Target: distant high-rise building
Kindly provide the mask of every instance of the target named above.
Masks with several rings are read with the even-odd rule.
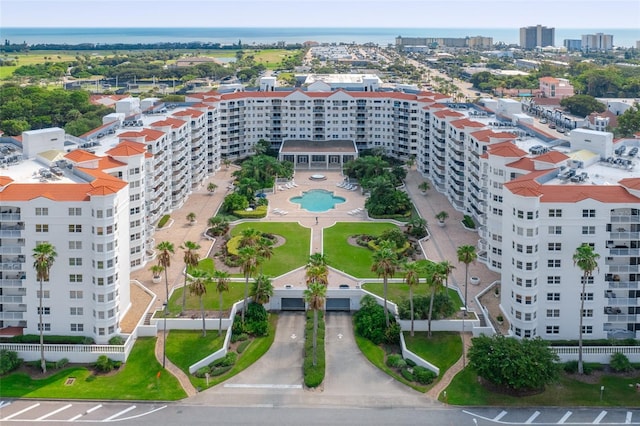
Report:
[[[555,34],[555,28],[548,28],[544,26],[539,25],[520,28],[520,46],[524,49],[534,49],[538,47],[554,46]]]
[[[592,34],[582,35],[582,50],[586,52],[593,51],[608,51],[613,50],[613,35],[605,34],[601,33]]]
[[[578,39],[565,39],[563,43],[564,47],[569,51],[578,51],[582,49],[582,40]]]

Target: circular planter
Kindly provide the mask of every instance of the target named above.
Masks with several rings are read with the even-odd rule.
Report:
[[[441,227],[445,227],[445,222],[443,221],[438,221],[438,226]]]
[[[155,284],[157,284],[161,282],[162,277],[161,276],[159,277],[154,277],[152,278],[152,282]]]
[[[479,285],[480,283],[480,278],[476,276],[471,276],[469,279],[469,283],[472,285]]]

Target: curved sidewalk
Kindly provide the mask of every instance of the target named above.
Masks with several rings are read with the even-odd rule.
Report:
[[[175,376],[178,380],[180,384],[187,394],[187,397],[191,397],[198,393],[197,391],[191,383],[189,379],[185,373],[176,366],[166,357],[165,370]],[[155,349],[155,356],[158,362],[162,365],[163,359],[164,334],[161,330],[157,336],[156,344]]]

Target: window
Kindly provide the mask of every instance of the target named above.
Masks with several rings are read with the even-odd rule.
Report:
[[[593,332],[593,326],[582,326],[582,330],[583,334],[592,334]]]
[[[581,284],[594,284],[594,278],[595,277],[591,276],[586,277],[586,281],[584,276],[581,276]]]
[[[583,309],[582,314],[583,317],[593,317],[593,309]]]
[[[585,235],[592,235],[596,233],[595,226],[583,226],[582,229],[582,234]]]
[[[562,249],[562,243],[548,243],[548,250],[551,251],[561,251]]]
[[[35,231],[38,233],[44,233],[48,232],[49,229],[48,224],[36,224],[35,227]]]
[[[547,284],[552,285],[559,285],[561,280],[560,276],[547,276]]]
[[[547,309],[546,312],[546,317],[549,318],[559,318],[560,316],[560,310],[558,309]]]
[[[82,209],[80,208],[69,208],[68,211],[68,215],[71,216],[81,216],[82,214]]]
[[[71,290],[69,293],[69,298],[72,299],[83,299],[83,291],[79,290]]]
[[[48,290],[44,290],[42,293],[42,297],[43,299],[47,299],[50,298],[50,291]],[[39,289],[36,293],[37,297],[40,298],[41,293]]]
[[[69,258],[69,266],[82,266],[82,258]]]
[[[548,267],[551,268],[561,268],[561,260],[559,259],[548,259]]]
[[[562,233],[562,227],[560,226],[549,226],[548,231],[549,234],[552,235],[561,235]]]
[[[83,277],[82,274],[70,274],[69,277],[69,281],[73,283],[80,283],[83,281]]]
[[[45,331],[50,331],[51,329],[51,324],[49,323],[44,323],[42,324],[38,323],[38,331],[42,330]]]
[[[594,209],[583,209],[582,212],[582,217],[585,218],[592,218],[596,217],[596,210]]]
[[[84,325],[82,324],[71,323],[70,326],[70,331],[73,332],[83,332],[84,330]]]
[[[35,215],[38,216],[48,216],[48,208],[44,207],[38,207],[36,208],[35,209]]]
[[[50,307],[41,307],[43,308],[38,307],[37,309],[37,313],[39,314],[48,315],[50,314]]]
[[[78,233],[82,232],[82,225],[74,224],[70,224],[68,227],[69,232],[72,233]]]
[[[83,308],[81,307],[70,307],[70,315],[75,316],[79,315],[83,315]]]
[[[546,297],[547,299],[547,301],[560,301],[560,293],[547,293]]]
[[[581,300],[592,301],[593,301],[593,293],[582,293],[581,296]]]
[[[69,241],[68,244],[70,250],[81,250],[82,248],[82,241]]]
[[[562,217],[562,209],[549,209],[548,214],[549,217]]]
[[[559,326],[555,325],[553,326],[547,326],[546,329],[546,333],[549,334],[559,334]]]

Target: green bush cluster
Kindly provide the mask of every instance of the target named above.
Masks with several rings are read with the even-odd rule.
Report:
[[[457,311],[452,301],[446,293],[435,294],[432,316],[432,320],[447,318]],[[428,318],[430,300],[430,296],[417,295],[413,297],[414,309],[414,318],[417,320],[427,320]],[[404,320],[410,319],[410,304],[408,299],[404,299],[398,305],[398,313],[400,318]]]
[[[51,335],[44,335],[44,344],[93,344],[94,342],[93,338],[82,336],[73,336]],[[40,335],[28,334],[26,335],[15,336],[8,338],[4,338],[0,340],[0,342],[15,343],[35,344],[40,342]]]
[[[634,369],[627,356],[619,352],[615,352],[617,353],[612,354],[610,360],[610,368],[616,372],[630,372]]]
[[[361,300],[361,309],[354,314],[355,329],[359,336],[369,339],[376,345],[384,342],[394,344],[399,341],[399,327],[396,327],[395,320],[391,318],[390,330],[387,330],[384,311],[383,307],[377,304],[376,300],[371,295],[366,295]]]
[[[251,343],[251,340],[244,340],[239,344],[237,348],[237,352],[240,354],[242,354]]]
[[[568,374],[578,374],[578,362],[579,361],[575,360],[565,362],[562,366],[563,371]],[[596,363],[583,363],[583,370],[584,374],[588,375],[592,373],[593,371],[597,370],[601,370],[604,368],[600,364]]]
[[[268,335],[268,314],[265,308],[260,304],[251,301],[248,306],[245,316],[245,323],[243,324],[238,316],[235,317],[232,327],[232,340],[234,335],[239,336],[243,334],[248,334],[259,337]]]
[[[421,384],[426,385],[430,384],[434,381],[437,376],[434,372],[424,367],[420,366],[414,366],[413,369],[413,375],[416,381]]]
[[[313,367],[313,312],[308,311],[305,329],[305,336],[303,372],[305,386],[312,388],[319,386],[323,382],[325,374],[325,326],[323,311],[318,311],[317,349],[316,347],[317,363]]]
[[[231,343],[234,343],[240,341],[244,341],[248,340],[248,334],[242,332],[238,334],[233,334],[232,332],[232,335],[230,339]]]
[[[103,373],[107,373],[111,371],[120,367],[121,362],[112,360],[105,355],[101,355],[94,364],[94,368],[98,371]]]
[[[267,211],[267,206],[263,205],[258,205],[255,209],[251,211],[243,210],[233,210],[233,214],[239,218],[246,219],[257,219],[266,217]]]
[[[161,228],[165,226],[169,220],[170,219],[170,215],[167,214],[162,216],[157,225],[157,228]]]
[[[472,217],[468,215],[464,215],[462,222],[464,225],[466,227],[470,229],[475,229],[476,226],[474,221]]]
[[[14,351],[9,351],[3,348],[0,352],[0,375],[4,375],[20,367],[23,361],[22,359],[18,358],[18,353]]]
[[[109,345],[122,345],[125,343],[125,339],[121,336],[115,336],[109,339]]]
[[[207,366],[206,367],[202,367],[195,372],[194,375],[199,378],[205,378],[207,373],[211,376],[218,376],[223,374],[229,371],[235,364],[237,360],[238,354],[235,352],[228,352],[225,356],[214,361]]]
[[[404,360],[400,354],[392,354],[387,357],[386,363],[388,367],[393,368],[402,369],[406,367],[408,363]]]

